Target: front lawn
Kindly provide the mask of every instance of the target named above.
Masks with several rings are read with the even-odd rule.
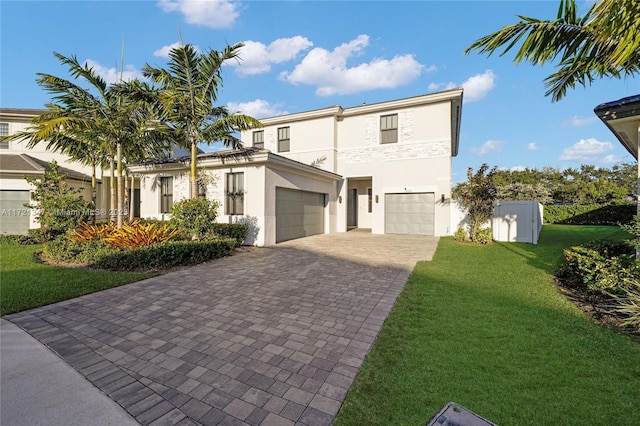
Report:
[[[456,243],[452,238],[442,238],[432,262],[419,262],[384,326],[337,418],[335,425],[423,425],[448,402],[453,401],[500,425],[532,425],[551,424],[574,425],[640,425],[640,340],[596,323],[563,297],[555,286],[553,274],[562,258],[562,248],[596,239],[620,240],[628,236],[616,226],[544,226],[539,244],[496,243],[487,247]]]
[[[2,243],[0,247],[0,316],[72,298],[97,291],[119,286],[156,275],[144,273],[114,272],[52,266],[37,261],[33,254],[42,250],[42,245],[21,245]]]

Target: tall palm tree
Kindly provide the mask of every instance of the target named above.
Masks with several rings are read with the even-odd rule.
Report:
[[[504,47],[500,57],[523,41],[514,58],[515,64],[523,61],[538,65],[559,59],[558,70],[545,79],[545,84],[548,88],[546,96],[551,95],[554,102],[564,97],[568,88],[573,88],[578,83],[584,86],[593,82],[597,78],[609,77],[620,78],[640,74],[640,0],[597,0],[582,18],[577,16],[577,6],[575,0],[561,0],[556,20],[542,20],[520,16],[521,21],[516,24],[505,26],[501,30],[478,39],[464,51],[466,55],[473,50],[490,55]]]
[[[262,126],[260,122],[254,118],[244,114],[231,114],[224,106],[216,106],[218,92],[222,87],[221,67],[224,61],[236,59],[243,44],[239,43],[232,46],[228,46],[220,52],[211,49],[205,53],[200,53],[190,44],[183,45],[170,50],[167,69],[153,67],[147,64],[143,69],[143,74],[159,87],[158,100],[163,112],[163,119],[174,131],[180,145],[190,150],[190,198],[198,198],[197,172],[197,162],[198,144],[204,143],[223,142],[226,147],[237,149],[242,148],[241,141],[234,135],[238,131]]]
[[[111,219],[121,226],[123,221],[124,204],[123,183],[123,157],[135,161],[165,152],[168,145],[165,131],[169,129],[154,119],[155,115],[148,105],[132,99],[111,88],[90,66],[80,64],[76,58],[54,53],[61,63],[68,66],[69,72],[74,79],[80,79],[89,84],[90,89],[86,89],[71,81],[48,74],[38,73],[38,84],[53,95],[53,103],[47,104],[48,112],[33,120],[32,126],[19,136],[28,137],[33,145],[42,140],[48,140],[60,151],[70,153],[96,152],[96,164],[102,166],[106,157],[110,165]],[[115,175],[117,169],[117,180]]]

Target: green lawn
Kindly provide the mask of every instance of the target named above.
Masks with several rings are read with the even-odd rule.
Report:
[[[28,245],[0,244],[0,316],[72,298],[97,291],[119,286],[153,276],[156,274],[113,272],[73,268],[57,267],[44,264],[35,260],[34,253],[42,250],[42,245]]]
[[[640,340],[597,324],[563,298],[554,284],[553,273],[561,259],[564,247],[595,239],[623,239],[626,235],[616,227],[578,226],[544,226],[539,245],[496,243],[488,247],[455,243],[450,237],[441,239],[433,262],[419,262],[385,324],[338,416],[335,425],[425,425],[447,402],[454,401],[500,425],[640,425]]]

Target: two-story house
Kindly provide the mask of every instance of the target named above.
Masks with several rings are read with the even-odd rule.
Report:
[[[451,162],[458,150],[463,89],[451,90],[396,100],[347,108],[338,106],[262,119],[263,128],[242,132],[241,139],[247,150],[244,154],[237,151],[221,151],[199,154],[198,167],[202,170],[201,194],[219,203],[219,221],[249,223],[252,229],[246,243],[261,246],[320,233],[344,232],[356,228],[365,228],[376,234],[448,235],[452,232],[450,220]],[[167,218],[172,202],[189,196],[188,158],[158,161],[130,166],[130,170],[141,176],[141,216],[147,218]]]

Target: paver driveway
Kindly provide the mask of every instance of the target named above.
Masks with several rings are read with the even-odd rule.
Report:
[[[417,260],[432,258],[438,239],[431,237],[378,235],[350,232],[342,234],[321,235],[287,242],[271,248],[256,249],[227,258],[113,289],[5,317],[20,326],[49,347],[143,424],[187,425],[192,424],[310,425],[331,424],[368,351]]]

